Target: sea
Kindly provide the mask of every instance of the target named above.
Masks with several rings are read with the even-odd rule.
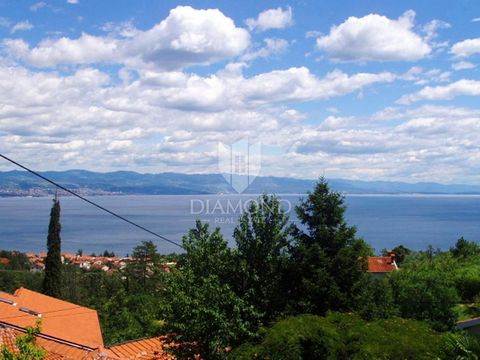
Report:
[[[180,244],[183,236],[194,226],[197,219],[208,222],[211,228],[219,227],[231,246],[235,246],[232,234],[241,213],[252,201],[258,201],[258,197],[253,195],[164,195],[96,196],[89,199],[137,224],[165,237],[172,242],[160,239],[97,208],[74,197],[61,197],[62,252],[76,253],[81,248],[84,254],[99,253],[108,250],[122,256],[129,254],[136,245],[145,240],[153,240],[162,254],[181,252],[181,248],[170,242]],[[470,195],[346,195],[345,199],[347,223],[357,227],[357,235],[365,240],[378,252],[401,244],[415,250],[421,250],[430,245],[436,248],[447,249],[455,244],[456,240],[462,236],[470,240],[480,241],[480,196]],[[46,240],[52,199],[45,197],[14,197],[0,199],[0,249],[28,252],[46,252]],[[283,207],[292,221],[296,221],[295,206],[305,195],[292,194],[279,196]]]

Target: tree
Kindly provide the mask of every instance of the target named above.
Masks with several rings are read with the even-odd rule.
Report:
[[[42,360],[46,356],[46,352],[41,349],[36,347],[36,340],[35,336],[41,331],[41,324],[39,320],[34,327],[27,327],[25,334],[17,336],[15,340],[15,346],[17,351],[13,351],[5,347],[1,348],[0,350],[1,359],[6,360]]]
[[[346,210],[343,196],[339,193],[331,191],[325,179],[321,178],[311,193],[297,206],[296,210],[301,226],[296,226],[294,232],[294,243],[290,250],[292,257],[289,282],[292,286],[289,291],[289,297],[294,301],[290,302],[294,312],[308,312],[316,314],[325,314],[327,310],[346,310],[353,308],[354,285],[365,276],[366,258],[372,252],[370,247],[362,240],[355,237],[356,229],[347,225],[344,216]]]
[[[134,248],[131,261],[128,265],[126,269],[129,291],[134,292],[149,292],[157,290],[158,284],[157,280],[161,271],[161,258],[156,246],[152,241],[143,241],[142,243]]]
[[[183,240],[183,245],[186,252],[178,267],[166,276],[166,284],[161,295],[165,301],[166,311],[166,325],[168,330],[179,335],[177,341],[184,344],[193,343],[197,344],[196,350],[182,347],[187,353],[181,356],[191,356],[197,352],[205,358],[213,359],[224,358],[226,349],[230,346],[235,345],[251,337],[256,329],[256,323],[252,324],[249,320],[257,318],[253,308],[234,292],[231,285],[233,269],[232,264],[232,254],[227,242],[223,237],[218,228],[210,233],[208,225],[197,221],[195,228],[190,230]]]
[[[393,318],[368,322],[363,320],[354,314],[342,313],[331,313],[324,317],[309,315],[301,315],[280,320],[271,327],[266,329],[263,333],[262,339],[257,344],[247,343],[235,349],[229,358],[233,360],[268,359],[282,359],[286,360],[307,359],[349,359],[353,360],[368,359],[408,360],[453,359],[453,357],[445,357],[442,347],[443,336],[432,330],[427,324],[418,321]]]
[[[405,260],[405,258],[413,252],[408,248],[402,245],[399,245],[394,248],[391,251],[395,253],[395,261],[399,267]],[[390,251],[383,249],[382,254],[383,256],[387,256]]]
[[[45,262],[45,276],[43,284],[43,293],[50,296],[61,298],[62,274],[61,247],[61,241],[60,234],[61,230],[60,219],[60,201],[55,197],[50,215],[50,220],[47,241],[47,246],[48,250]]]
[[[459,258],[466,258],[475,256],[479,254],[480,252],[480,247],[477,243],[473,241],[469,241],[461,237],[462,238],[458,239],[454,247],[450,248],[450,251],[454,257]]]
[[[401,317],[426,321],[430,323],[434,329],[442,331],[452,328],[456,320],[456,315],[453,308],[459,299],[453,281],[445,274],[434,269],[424,268],[423,269],[403,267],[401,271],[394,272],[390,276],[394,297],[395,304],[398,306]]]
[[[225,283],[230,283],[232,279],[233,267],[233,258],[231,249],[228,247],[228,243],[223,237],[218,227],[211,233],[208,224],[204,224],[197,219],[195,228],[189,230],[188,234],[183,237],[183,246],[186,252],[185,256],[180,260],[180,266],[190,270],[196,278],[204,278],[210,275],[217,275],[221,281]]]
[[[238,270],[237,293],[243,295],[244,299],[262,313],[264,322],[272,319],[283,309],[285,300],[282,290],[282,278],[283,268],[288,258],[288,251],[290,227],[288,223],[288,218],[279,201],[275,196],[262,195],[257,202],[251,202],[248,208],[241,217],[233,235],[237,243],[236,260]]]

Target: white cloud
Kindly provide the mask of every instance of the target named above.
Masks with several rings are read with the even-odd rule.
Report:
[[[31,71],[19,66],[4,66],[0,65],[0,83],[10,91],[0,92],[0,141],[6,145],[5,151],[29,164],[34,159],[35,163],[49,166],[54,158],[61,159],[58,168],[78,167],[104,171],[118,167],[154,172],[165,171],[216,172],[216,145],[218,141],[228,143],[247,136],[267,144],[287,147],[289,140],[279,136],[271,136],[285,127],[299,126],[306,116],[283,102],[316,101],[350,93],[375,83],[387,82],[393,79],[392,74],[345,74],[337,70],[320,78],[313,75],[305,68],[294,68],[245,77],[241,72],[242,64],[233,64],[215,74],[204,77],[179,71],[161,72],[143,70],[133,79],[125,78],[124,82],[113,82],[107,74],[92,68],[85,68],[68,75],[47,71]]]
[[[434,39],[438,37],[438,35],[437,31],[440,29],[446,29],[451,27],[452,26],[448,23],[437,19],[434,19],[423,26],[423,29],[422,29],[425,34],[425,38],[424,39],[427,43],[431,43]],[[443,44],[444,43],[437,44],[439,43],[434,43],[431,45],[436,46],[442,46]]]
[[[474,18],[473,17],[472,22],[480,22],[480,17],[476,17],[478,18]]]
[[[432,87],[428,86],[415,93],[402,96],[397,102],[398,104],[407,105],[417,101],[428,100],[450,100],[458,96],[480,96],[480,81],[462,79],[447,85]]]
[[[282,29],[291,26],[293,23],[293,13],[291,7],[288,6],[286,9],[281,8],[269,9],[262,12],[258,15],[257,19],[250,18],[245,21],[249,29],[252,30],[265,31],[271,29]]]
[[[73,4],[78,4],[79,2],[79,0],[65,0],[68,2],[66,3]]]
[[[137,63],[137,60],[146,65],[170,68],[178,68],[178,64],[185,66],[193,64],[208,64],[234,57],[240,54],[249,46],[250,40],[248,32],[241,28],[237,28],[231,18],[224,16],[218,9],[196,10],[187,6],[181,6],[171,10],[167,18],[151,29],[139,34],[124,44],[123,52],[127,57],[129,63]]]
[[[25,21],[17,22],[10,30],[11,33],[14,33],[18,31],[25,31],[33,29],[34,26],[27,20]]]
[[[83,33],[79,39],[62,38],[55,40],[50,39],[41,41],[36,47],[31,48],[22,40],[4,40],[5,45],[10,54],[35,66],[46,67],[53,67],[59,64],[90,64],[100,62],[110,62],[126,64],[134,68],[159,68],[168,69],[179,68],[196,64],[210,64],[237,56],[246,50],[250,43],[250,36],[246,30],[235,26],[233,20],[223,15],[220,11],[215,9],[203,10],[196,10],[187,6],[180,6],[171,10],[169,16],[151,29],[144,31],[137,30],[130,26],[126,34],[125,30],[118,34],[121,38],[111,35],[105,36],[94,36]]]
[[[43,1],[38,2],[33,4],[29,7],[30,10],[35,12],[40,9],[47,6],[47,4]]]
[[[480,53],[480,38],[477,38],[473,39],[467,39],[457,43],[452,46],[451,51],[456,57],[467,57],[475,54]]]
[[[19,39],[8,39],[3,42],[12,56],[19,58],[34,66],[41,67],[53,67],[60,64],[89,64],[93,63],[113,61],[118,51],[118,44],[116,40],[106,37],[100,37],[83,34],[77,39],[71,39],[64,37],[57,40],[43,40],[34,48],[30,48],[28,44],[24,41]]]
[[[285,39],[269,38],[264,39],[265,46],[261,47],[260,49],[249,52],[242,56],[241,59],[243,61],[251,61],[257,58],[264,58],[276,55],[279,55],[287,51],[289,44]]]
[[[329,34],[318,38],[316,44],[318,49],[326,51],[331,59],[337,61],[356,62],[379,61],[396,61],[400,60],[411,61],[423,58],[432,52],[428,43],[413,31],[415,13],[410,9],[395,21],[379,14],[370,14],[361,18],[349,17],[344,23],[332,27]]]
[[[452,69],[454,69],[456,71],[463,70],[472,69],[476,67],[476,65],[470,62],[465,61],[462,61],[452,64]]]

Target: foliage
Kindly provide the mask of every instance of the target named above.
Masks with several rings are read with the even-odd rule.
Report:
[[[143,241],[142,243],[134,248],[132,255],[132,260],[128,265],[125,272],[125,275],[127,279],[127,286],[129,291],[134,292],[139,291],[144,292],[155,292],[160,285],[159,278],[161,270],[161,259],[156,246],[152,241]]]
[[[290,231],[289,220],[278,199],[274,196],[262,195],[257,202],[251,202],[248,208],[240,218],[239,223],[233,233],[237,246],[235,257],[237,278],[233,285],[242,297],[262,314],[263,321],[270,321],[282,311],[285,305],[282,283],[284,268],[288,258],[289,233]]]
[[[317,314],[324,314],[329,310],[344,310],[353,308],[353,290],[356,284],[365,274],[365,258],[372,251],[365,242],[355,237],[356,229],[347,225],[344,217],[345,211],[344,199],[341,194],[330,190],[326,181],[322,177],[311,194],[297,206],[296,213],[303,227],[296,227],[294,233],[294,243],[290,250],[291,256],[290,267],[288,271],[290,275],[289,282],[293,286],[289,289],[290,305],[295,313],[307,312]]]
[[[37,321],[36,325],[33,327],[27,327],[25,334],[17,336],[15,340],[15,345],[18,351],[12,351],[3,346],[0,352],[1,358],[5,360],[42,360],[46,355],[45,351],[41,349],[36,347],[36,340],[35,336],[41,331],[41,322]]]
[[[355,291],[355,310],[361,317],[367,320],[382,319],[386,319],[398,315],[398,308],[394,302],[392,286],[388,278],[378,279],[368,276],[357,283]]]
[[[38,272],[33,272],[21,270],[0,270],[0,290],[7,292],[12,293],[20,287],[25,287],[32,290],[37,291],[42,291],[43,274]]]
[[[247,343],[239,347],[232,352],[230,359],[356,359],[360,360],[381,359],[397,360],[412,359],[432,359],[437,356],[442,357],[441,344],[443,340],[442,335],[435,332],[426,324],[416,321],[396,318],[367,322],[352,314],[332,313],[325,317],[309,315],[302,315],[281,320],[265,331],[262,341],[258,344]]]
[[[455,246],[450,249],[450,251],[454,257],[458,257],[465,258],[472,257],[478,255],[480,252],[480,247],[477,243],[472,241],[467,241],[462,237],[456,242]]]
[[[0,264],[0,269],[11,270],[30,270],[30,263],[27,256],[20,252],[16,251],[12,251],[0,250],[0,258],[5,258],[9,260],[8,264]]]
[[[165,301],[166,311],[166,329],[180,335],[177,340],[188,343],[198,343],[197,351],[206,358],[223,358],[227,347],[253,335],[251,331],[252,325],[247,319],[256,319],[255,310],[241,299],[232,289],[228,282],[231,277],[232,254],[225,239],[221,236],[218,229],[210,232],[207,225],[197,221],[196,226],[183,238],[183,243],[186,253],[183,259],[181,271],[176,269],[169,274],[163,295]]]
[[[50,296],[57,297],[61,297],[61,272],[62,268],[61,255],[61,242],[60,233],[61,229],[60,220],[60,202],[56,199],[54,199],[50,215],[50,220],[48,232],[47,245],[48,252],[45,261],[45,275],[43,285],[43,293]]]
[[[394,291],[394,298],[402,317],[428,321],[436,330],[446,330],[452,327],[456,319],[455,313],[453,307],[459,299],[455,288],[452,281],[444,274],[426,269],[414,269],[404,268],[400,271],[396,272],[391,275],[391,280]]]
[[[464,332],[455,333],[447,334],[445,337],[444,350],[445,348],[445,358],[451,359],[462,360],[478,360],[480,357],[480,339],[478,336],[474,335]]]
[[[408,255],[412,254],[412,250],[402,245],[397,245],[399,246],[394,247],[391,251],[395,253],[395,261],[399,267],[403,262],[404,262]],[[387,256],[390,251],[389,251],[385,249],[381,251],[383,256]]]

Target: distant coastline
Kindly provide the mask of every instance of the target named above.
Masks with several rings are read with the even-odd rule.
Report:
[[[171,173],[145,174],[129,171],[123,171],[103,173],[80,170],[70,170],[57,172],[49,171],[40,173],[81,195],[88,196],[133,195],[199,195],[237,194],[222,174],[193,174]],[[459,195],[463,196],[480,195],[480,185],[450,184],[442,184],[431,182],[412,183],[393,181],[370,181],[339,179],[327,179],[332,189],[343,193],[349,196],[374,195],[382,196],[395,195],[421,196],[428,195]],[[0,172],[0,197],[39,197],[50,196],[55,193],[55,188],[50,184],[23,171]],[[316,180],[266,176],[260,176],[255,178],[248,188],[243,192],[246,196],[265,193],[274,193],[280,195],[300,195],[312,190]]]

